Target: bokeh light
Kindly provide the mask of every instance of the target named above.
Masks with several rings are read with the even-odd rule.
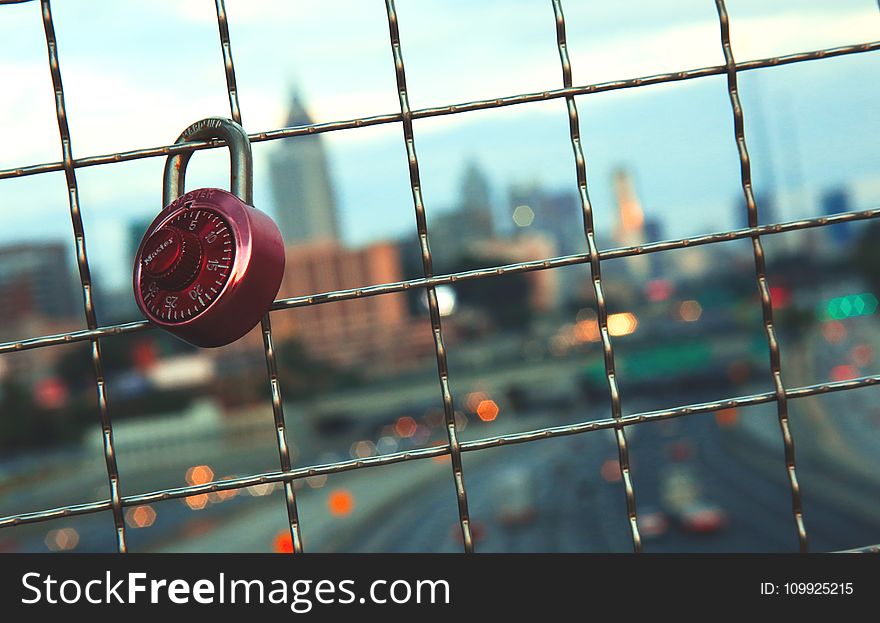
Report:
[[[289,530],[285,530],[278,533],[273,540],[273,551],[276,553],[293,553],[293,543],[290,531]]]
[[[126,521],[131,528],[145,528],[153,525],[156,519],[157,514],[153,507],[149,505],[143,505],[127,509],[125,517]]]
[[[686,322],[695,322],[699,320],[702,315],[702,307],[698,301],[694,300],[686,300],[681,302],[678,309],[680,319]]]
[[[352,513],[355,504],[353,496],[351,492],[345,489],[337,489],[330,492],[327,500],[328,508],[331,514],[335,516],[346,516]]]
[[[736,408],[730,408],[724,409],[715,412],[715,418],[716,422],[720,427],[727,428],[733,427],[737,423],[738,417],[738,412]]]
[[[410,438],[415,434],[418,425],[412,417],[408,416],[402,416],[395,422],[395,431],[398,436],[402,438]]]
[[[482,400],[477,407],[477,414],[480,419],[485,422],[490,422],[495,420],[499,413],[499,408],[496,402],[492,400]]]
[[[79,543],[80,539],[78,531],[70,526],[65,528],[50,530],[47,534],[44,541],[47,547],[52,551],[67,551],[75,549]]]
[[[620,465],[618,459],[607,459],[602,464],[600,470],[601,477],[607,482],[617,482],[621,480]]]
[[[517,226],[522,228],[530,226],[534,220],[535,214],[531,207],[527,205],[518,205],[513,212],[513,221]]]
[[[207,505],[209,501],[207,494],[197,494],[186,497],[183,501],[191,510],[200,510],[204,509]]]
[[[208,465],[198,465],[192,467],[187,470],[185,478],[186,482],[191,486],[202,485],[212,481],[214,477],[214,472]]]

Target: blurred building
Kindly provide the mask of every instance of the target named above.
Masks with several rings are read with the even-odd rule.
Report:
[[[659,252],[648,255],[650,278],[655,279],[666,277],[668,268],[668,253]],[[655,242],[665,240],[665,231],[662,221],[656,218],[646,218],[644,228],[646,242]]]
[[[544,234],[553,241],[558,255],[568,255],[586,252],[586,242],[583,227],[583,219],[577,195],[568,191],[548,191],[536,184],[512,186],[508,192],[510,211],[508,218],[512,218],[517,230]]]
[[[0,325],[7,327],[29,319],[68,320],[76,316],[79,302],[74,285],[74,276],[69,259],[70,252],[63,243],[51,242],[8,245],[0,248]]]
[[[849,193],[844,188],[837,188],[823,193],[821,197],[821,211],[823,216],[827,216],[850,211],[852,207]],[[853,242],[855,237],[855,231],[851,223],[839,223],[832,225],[821,228],[825,233],[826,241],[835,246],[840,247],[847,245]]]
[[[481,241],[492,237],[495,232],[488,179],[482,169],[473,162],[467,165],[462,175],[458,205],[454,209],[439,213],[430,213],[428,226],[430,247],[436,270],[443,272],[448,271],[462,257],[472,255],[475,248]]]
[[[404,367],[433,352],[433,337],[426,317],[415,318],[410,315],[404,295],[400,293],[325,303],[273,314],[273,332],[278,340],[295,339],[301,342],[310,356],[342,366],[368,365],[370,369],[394,369]],[[321,293],[400,281],[403,277],[398,246],[389,242],[381,242],[359,249],[348,249],[333,241],[317,241],[312,243],[287,246],[287,267],[279,296],[287,297]]]
[[[486,267],[497,263],[509,264],[554,257],[559,254],[553,242],[548,236],[541,233],[530,233],[511,238],[493,238],[482,241],[477,252],[478,257],[482,255],[490,259],[485,262]],[[560,286],[560,274],[570,274],[569,271],[551,270],[534,270],[524,273],[530,285],[529,300],[525,302],[533,311],[544,312],[552,310],[558,303],[561,295]]]
[[[73,253],[62,242],[36,242],[0,246],[0,340],[14,340],[84,328],[85,324],[81,309],[82,302],[76,286],[77,282],[70,257]],[[5,370],[33,381],[51,372],[51,367],[63,351],[57,348],[35,349],[24,355],[11,355],[6,357]]]
[[[462,223],[466,228],[466,235],[471,235],[477,237],[491,237],[494,233],[489,184],[486,174],[475,162],[470,162],[466,167],[462,176],[460,202],[460,211],[463,219]]]
[[[646,223],[644,213],[636,191],[632,175],[627,169],[619,168],[613,172],[613,182],[617,206],[617,222],[614,233],[615,245],[622,247],[640,246],[648,241],[646,234]],[[651,276],[651,258],[647,256],[633,256],[625,259],[625,265],[630,277],[642,282]]]
[[[270,158],[270,173],[276,208],[276,221],[287,244],[318,240],[336,240],[340,237],[336,202],[327,161],[323,137],[319,134],[284,139]],[[286,126],[301,126],[313,123],[298,94],[293,94]]]
[[[779,217],[776,196],[765,192],[754,192],[755,201],[757,208],[759,225],[764,225],[777,223]],[[740,192],[734,205],[734,215],[733,222],[735,228],[745,228],[749,227],[747,205],[745,199]]]

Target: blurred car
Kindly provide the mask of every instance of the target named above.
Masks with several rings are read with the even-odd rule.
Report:
[[[676,464],[667,469],[661,477],[660,492],[664,507],[670,518],[686,532],[695,533],[709,533],[719,531],[725,526],[727,519],[725,511],[716,504],[701,499],[699,481],[697,476],[693,469],[681,464]]]
[[[534,502],[534,491],[532,480],[528,471],[522,468],[508,468],[500,473],[497,478],[494,491],[496,516],[496,520],[503,526],[512,527],[526,525],[534,521],[537,514],[536,506]]]
[[[712,533],[721,530],[727,523],[726,513],[717,505],[700,500],[677,509],[674,518],[677,524],[684,530],[691,533]]]

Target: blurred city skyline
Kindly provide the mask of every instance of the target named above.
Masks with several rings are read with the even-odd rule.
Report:
[[[211,3],[169,3],[144,15],[143,30],[125,35],[111,26],[121,8],[70,3],[59,8],[59,42],[75,156],[170,143],[190,121],[212,114],[229,115]],[[740,226],[733,209],[739,193],[738,167],[723,76],[579,98],[590,188],[599,231],[611,232],[615,217],[612,172],[623,165],[632,172],[647,215],[663,223],[668,238]],[[875,137],[880,121],[873,107],[880,86],[863,78],[876,61],[870,54],[746,73],[740,79],[757,191],[776,200],[775,218],[783,220],[818,214],[820,194],[844,187],[853,197],[851,209],[873,208],[880,198]],[[228,10],[245,127],[253,132],[283,126],[293,88],[299,91],[315,122],[396,111],[397,101],[383,12],[359,3],[303,3],[294,8],[230,1]],[[496,2],[469,8],[455,45],[440,59],[430,52],[443,43],[438,24],[453,23],[460,13],[455,3],[432,8],[401,1],[399,8],[411,101],[414,108],[561,87],[550,3],[523,3],[518,11],[503,12]],[[494,209],[504,212],[509,187],[531,183],[552,191],[576,190],[563,99],[546,102],[415,121],[415,132],[429,217],[455,208],[463,167],[473,162],[485,172]],[[702,1],[566,7],[575,84],[581,84],[722,63],[714,6]],[[341,238],[350,246],[416,235],[399,124],[322,134],[339,209]],[[32,7],[10,7],[4,29],[2,78],[20,87],[0,103],[0,124],[7,138],[0,153],[0,167],[58,160],[59,151],[45,51]],[[738,61],[874,39],[880,23],[873,1],[791,2],[771,6],[757,2],[731,2],[733,49]],[[158,212],[162,159],[156,158],[77,171],[89,250],[98,287],[112,291],[127,286],[129,270],[116,260],[127,244],[128,225]],[[63,174],[56,173],[12,180],[0,187],[0,200],[6,205],[27,201],[32,210],[3,211],[0,242],[56,238],[71,246]],[[277,202],[271,189],[270,158],[298,139],[255,144],[255,205],[277,217]],[[190,167],[189,186],[226,185],[225,154],[199,152]],[[333,10],[357,18],[351,22],[329,17]],[[65,11],[86,12],[88,20],[67,17]]]

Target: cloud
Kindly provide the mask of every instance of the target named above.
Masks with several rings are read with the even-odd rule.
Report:
[[[229,111],[213,1],[163,1],[138,14],[138,26],[125,36],[105,33],[132,18],[129,3],[107,2],[83,19],[73,17],[87,3],[60,5],[55,13],[75,156],[81,157],[170,143],[192,120]],[[384,10],[381,3],[305,1],[227,0],[232,40],[244,120],[249,131],[270,130],[282,124],[293,75],[320,122],[398,111],[398,102]],[[514,11],[508,2],[454,2],[432,5],[402,0],[398,2],[410,93],[414,107],[442,105],[561,87],[562,81],[555,41],[555,24],[549,2],[518,4]],[[565,2],[569,43],[575,83],[583,84],[722,63],[717,21],[710,3],[700,2],[595,3]],[[733,45],[737,61],[877,39],[880,18],[872,2],[833,5],[798,4],[798,11],[760,2],[731,3]],[[61,159],[54,106],[44,42],[20,47],[19,22],[0,22],[0,40],[12,41],[15,54],[0,55],[0,80],[9,87],[0,100],[0,166],[11,167]],[[162,163],[153,160],[80,171],[83,198],[90,222],[123,220],[134,212],[154,209]],[[43,183],[43,176],[26,183],[22,180],[0,182],[4,206],[28,201],[29,210],[5,210],[2,222],[7,236],[60,230],[66,201],[62,183]],[[380,129],[326,133],[331,150],[376,153],[399,128],[388,126]],[[456,132],[487,118],[475,113],[440,117],[417,123],[418,137]],[[559,114],[556,106],[527,105],[505,109],[505,120]],[[193,164],[193,181],[217,160],[202,153]],[[40,38],[39,13],[28,14],[29,36]],[[596,96],[590,106],[613,108],[621,99]],[[618,93],[621,98],[649,96],[649,89]],[[255,147],[259,163],[274,146]],[[51,205],[51,227],[42,225],[48,214]],[[360,187],[343,194],[357,197]],[[143,207],[130,205],[145,198]]]

